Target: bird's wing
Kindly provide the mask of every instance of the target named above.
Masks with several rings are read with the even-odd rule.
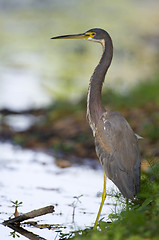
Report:
[[[96,150],[97,154],[106,174],[115,184],[126,198],[134,199],[133,198],[139,190],[140,186],[140,156],[139,152],[137,139],[133,131],[128,123],[120,113],[112,111],[108,111],[103,114],[98,122],[96,126],[95,142]]]

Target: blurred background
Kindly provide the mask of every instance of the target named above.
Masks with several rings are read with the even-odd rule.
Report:
[[[74,140],[78,140],[82,144],[84,140],[88,140],[87,145],[91,145],[92,139],[88,125],[85,120],[86,102],[86,94],[90,77],[101,55],[102,51],[100,46],[91,42],[75,40],[50,40],[51,37],[63,34],[80,33],[94,27],[106,29],[112,37],[114,45],[114,57],[104,85],[103,101],[109,108],[121,111],[132,125],[133,129],[146,138],[143,144],[154,145],[158,139],[159,133],[159,127],[158,122],[159,118],[158,111],[159,99],[158,95],[159,85],[158,81],[159,39],[159,20],[158,16],[159,4],[157,0],[145,1],[119,0],[118,2],[110,0],[91,1],[93,0],[68,1],[56,0],[36,1],[32,0],[22,1],[18,0],[10,1],[0,0],[0,40],[1,44],[0,53],[0,86],[1,134],[1,140],[12,139],[14,143],[32,146],[36,144],[39,136],[41,144],[47,139],[50,147],[69,150],[73,149],[75,144]],[[34,124],[35,138],[31,128],[31,136],[24,138],[24,130],[28,130]],[[61,141],[68,139],[68,143],[66,147],[62,145]],[[152,154],[158,154],[155,149]],[[70,130],[69,135],[67,130],[67,126]],[[151,155],[151,149],[147,152]],[[34,109],[34,114],[30,111]],[[87,152],[83,155],[87,157]],[[41,112],[35,111],[41,109]],[[35,130],[38,124],[39,128]]]
[[[81,33],[95,27],[102,28],[108,31],[112,38],[114,46],[114,57],[103,87],[103,102],[107,109],[112,109],[121,112],[128,121],[136,133],[145,138],[139,142],[142,160],[142,169],[147,168],[147,160],[158,161],[159,157],[159,29],[159,0],[97,0],[37,0],[0,0],[0,126],[0,168],[1,174],[0,189],[3,194],[0,195],[1,205],[0,214],[2,220],[11,215],[10,202],[17,199],[26,203],[23,212],[48,204],[56,204],[56,221],[70,223],[72,215],[72,196],[83,194],[85,203],[84,210],[78,209],[76,215],[81,216],[80,226],[91,225],[94,219],[90,218],[93,210],[95,217],[97,207],[100,201],[95,194],[99,189],[99,181],[102,187],[103,171],[99,171],[99,163],[92,159],[97,159],[94,147],[94,142],[90,128],[86,119],[86,97],[90,77],[101,56],[102,50],[101,46],[92,42],[77,40],[50,40],[51,37],[66,34]],[[88,205],[90,202],[97,205]],[[74,162],[78,167],[74,168]],[[72,167],[65,171],[66,167]],[[110,213],[110,206],[107,212]],[[42,155],[38,151],[42,151]],[[87,214],[83,215],[83,211]]]
[[[159,24],[158,12],[159,4],[157,0],[145,1],[119,0],[118,2],[109,0],[94,1],[90,0],[73,1],[51,0],[42,1],[24,0],[25,1],[16,0],[10,1],[0,0],[0,24],[1,32],[0,40],[1,44],[0,55],[1,66],[0,67],[0,107],[20,110],[36,107],[46,106],[57,99],[65,99],[78,100],[86,93],[89,79],[101,55],[101,48],[98,44],[82,41],[56,41],[50,40],[50,37],[62,34],[83,32],[91,28],[96,27],[106,29],[110,34],[113,40],[114,46],[114,56],[111,68],[108,74],[106,86],[111,88],[115,91],[120,91],[124,94],[137,83],[146,80],[152,79],[158,70],[159,44],[159,32],[158,28]]]

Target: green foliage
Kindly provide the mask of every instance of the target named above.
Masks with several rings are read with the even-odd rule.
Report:
[[[130,91],[123,95],[122,94],[110,89],[103,93],[103,100],[106,105],[109,104],[111,107],[116,108],[129,107],[127,108],[141,107],[150,103],[152,103],[155,105],[159,106],[159,75],[156,75],[155,78],[151,79],[149,79],[138,84]],[[157,117],[159,117],[158,114]]]
[[[148,105],[151,108],[150,104],[159,107],[159,75],[158,75],[153,79],[148,79],[148,80],[138,84],[130,91],[129,91],[125,94],[120,93],[115,91],[111,89],[106,89],[108,90],[104,91],[102,97],[104,105],[108,106],[109,104],[110,108],[116,109],[125,108],[131,108],[144,107]],[[53,113],[51,114],[57,114],[57,112],[60,114],[73,113],[84,110],[86,107],[86,96],[84,96],[80,101],[74,104],[68,101],[59,101],[52,105],[49,110]],[[152,117],[153,117],[155,122],[159,122],[159,114],[155,112],[154,113]]]
[[[105,90],[102,95],[103,104],[107,106],[108,104],[111,108],[115,109],[124,108],[130,108],[141,107],[146,106],[146,105],[151,103],[155,105],[159,106],[159,75],[156,75],[155,78],[149,79],[142,82],[138,84],[132,89],[123,94],[110,89]],[[60,110],[64,113],[68,112],[71,113],[77,112],[85,109],[86,107],[86,96],[83,96],[79,102],[73,103],[69,101],[65,101],[63,100],[55,102],[50,108],[49,110],[53,110],[56,114],[57,109],[59,112]],[[153,114],[156,119],[157,122],[159,119],[159,115],[157,114]]]
[[[136,199],[133,203],[129,205],[129,211],[124,210],[119,214],[115,214],[114,220],[111,216],[111,222],[105,222],[101,220],[96,231],[91,228],[83,230],[73,233],[73,237],[70,239],[77,240],[75,239],[87,240],[85,239],[92,240],[112,240],[110,239],[117,240],[139,240],[148,239],[155,240],[159,239],[159,179],[158,172],[159,168],[159,164],[153,164],[153,171],[147,174],[142,173],[141,184],[141,190]]]
[[[141,83],[137,86],[136,86],[132,92],[132,96],[134,99],[134,104],[137,104],[135,105],[140,106],[144,104],[148,104],[148,103],[152,102],[157,105],[159,106],[159,93],[158,95],[159,87],[159,75],[158,75],[153,79],[148,79],[148,80]]]
[[[61,101],[57,101],[48,108],[48,117],[50,122],[54,121],[58,119],[61,119],[66,116],[71,115],[84,110],[86,106],[85,106],[86,104],[82,101],[78,103],[72,103],[69,101],[59,100]]]
[[[14,232],[10,232],[10,236],[14,238],[20,238],[20,235],[17,234],[16,231],[12,231]]]
[[[154,121],[152,122],[148,122],[144,125],[144,129],[145,135],[147,135],[148,138],[153,140],[155,140],[153,141],[158,140],[159,136],[159,122],[154,123]],[[159,113],[158,114],[159,116]]]
[[[18,200],[14,201],[11,201],[12,205],[13,203],[12,207],[18,207],[22,206],[23,202],[19,202]]]
[[[157,141],[159,138],[159,110],[158,112],[159,104],[159,75],[155,75],[157,76],[153,79],[149,79],[137,85],[130,91],[123,95],[123,94],[115,91],[111,89],[107,89],[102,95],[103,103],[106,107],[106,108],[121,112],[127,119],[130,123],[134,130],[137,130],[138,134],[153,141]],[[73,116],[77,118],[86,111],[86,96],[84,96],[79,102],[73,103],[65,101],[59,101],[55,103],[50,107],[49,112],[49,121],[51,122],[55,120],[64,118],[66,116]]]
[[[60,141],[55,143],[54,143],[53,147],[55,152],[61,151],[67,153],[72,152],[74,150],[74,146],[72,142],[68,141],[69,142],[64,141],[66,142]]]
[[[152,158],[150,158],[147,160],[151,168],[150,169],[150,174],[152,174],[155,178],[159,179],[159,162],[156,162],[154,165],[154,159]]]
[[[23,146],[25,144],[26,140],[23,136],[18,135],[14,135],[16,136],[13,136],[13,142],[16,144]]]

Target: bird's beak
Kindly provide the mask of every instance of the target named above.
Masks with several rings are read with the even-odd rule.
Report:
[[[84,33],[80,34],[76,34],[70,35],[64,35],[50,38],[53,39],[88,39],[89,36]]]

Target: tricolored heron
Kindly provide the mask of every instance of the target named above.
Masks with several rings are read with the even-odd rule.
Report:
[[[120,113],[113,111],[105,109],[102,103],[101,98],[101,92],[103,83],[108,69],[111,63],[113,54],[113,46],[111,38],[109,34],[105,30],[97,28],[89,30],[82,34],[66,35],[50,38],[53,39],[83,39],[100,43],[103,48],[103,53],[99,63],[95,69],[90,81],[88,92],[87,103],[87,117],[95,139],[95,146],[97,155],[104,170],[104,185],[101,205],[94,225],[94,229],[96,229],[100,215],[106,196],[106,176],[113,181],[113,182],[127,199],[133,200],[135,195],[139,192],[140,186],[140,157],[137,138],[139,137],[135,134],[130,126],[124,117]]]

